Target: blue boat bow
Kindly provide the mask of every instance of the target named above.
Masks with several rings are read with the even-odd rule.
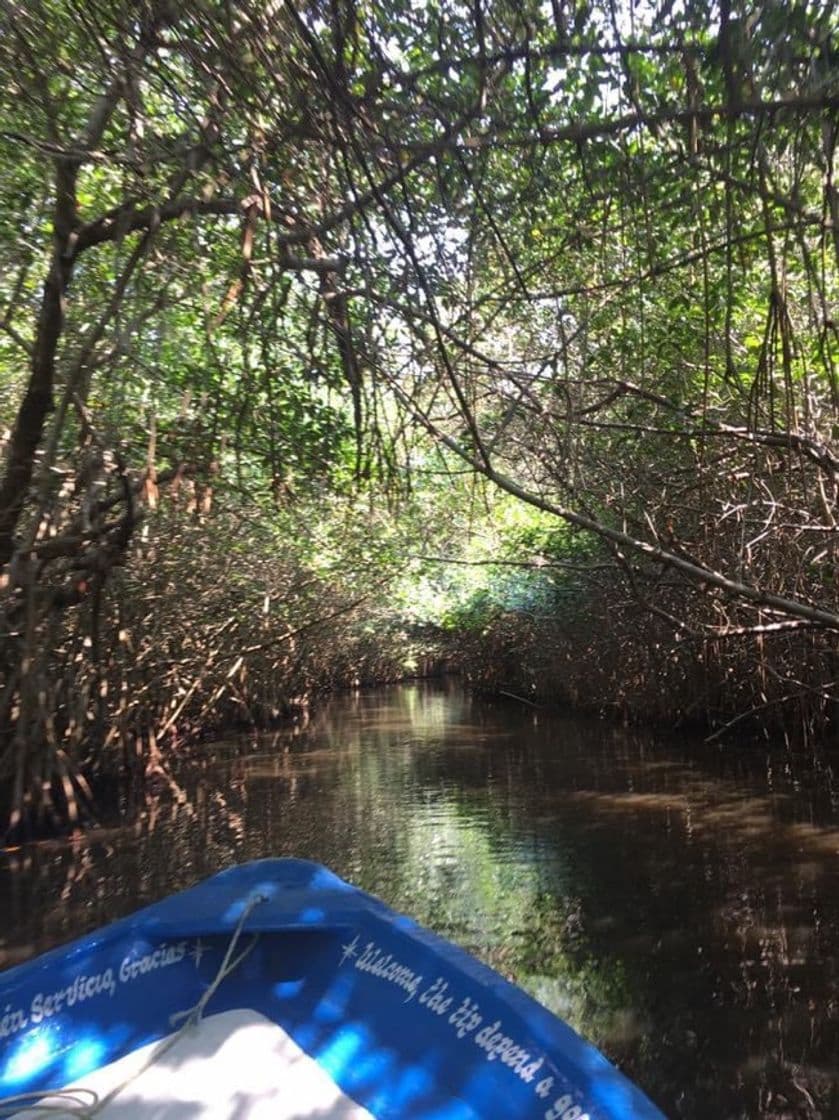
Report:
[[[179,1024],[248,1009],[278,1027],[351,1099],[375,1117],[419,1120],[664,1120],[658,1109],[593,1046],[515,986],[461,950],[314,863],[287,859],[259,861],[230,869],[79,940],[0,975],[0,1099],[83,1082],[93,1072],[168,1037]],[[239,1070],[244,1088],[250,1074]]]

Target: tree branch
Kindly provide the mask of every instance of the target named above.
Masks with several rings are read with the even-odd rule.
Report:
[[[496,469],[492,464],[471,454],[427,416],[393,379],[383,372],[395,396],[419,421],[433,437],[501,489],[531,506],[615,544],[639,552],[658,564],[670,566],[687,576],[695,583],[716,588],[729,598],[769,609],[792,618],[802,619],[834,631],[839,631],[839,615],[799,601],[730,578],[719,572],[687,559],[668,549],[639,539],[593,518],[548,500],[524,488],[514,480]]]

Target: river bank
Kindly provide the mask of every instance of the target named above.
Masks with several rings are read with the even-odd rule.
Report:
[[[513,694],[528,702],[606,716],[616,722],[649,727],[665,732],[679,730],[726,743],[735,750],[746,742],[781,742],[791,749],[839,750],[839,697],[835,694],[839,657],[835,637],[822,631],[771,631],[763,637],[752,634],[711,636],[685,633],[625,596],[617,584],[608,594],[595,597],[579,591],[570,608],[545,611],[497,610],[478,627],[462,626],[453,632],[454,661],[468,684],[484,695]]]

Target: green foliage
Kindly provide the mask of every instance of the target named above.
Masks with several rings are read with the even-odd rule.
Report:
[[[213,509],[243,522],[258,518],[269,542],[290,537],[305,573],[351,572],[378,589],[367,625],[411,642],[415,627],[475,635],[498,623],[508,650],[513,619],[531,636],[545,618],[576,627],[597,573],[610,563],[612,584],[634,599],[636,612],[710,638],[779,623],[839,629],[835,584],[837,344],[834,308],[839,291],[835,15],[826,3],[721,4],[698,0],[658,11],[625,4],[343,2],[276,5],[201,2],[90,5],[41,0],[4,12],[0,37],[0,193],[0,419],[6,459],[0,486],[0,560],[4,582],[0,765],[12,773],[51,715],[33,668],[68,625],[65,612],[107,594],[158,509],[176,508],[209,534]],[[251,537],[233,534],[229,552],[244,564]],[[54,757],[45,771],[61,782]]]

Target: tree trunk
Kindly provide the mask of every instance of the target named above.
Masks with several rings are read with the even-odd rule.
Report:
[[[29,382],[14,424],[8,449],[5,475],[0,486],[0,566],[7,564],[13,556],[15,535],[33,475],[36,457],[48,415],[53,407],[57,349],[63,328],[66,292],[72,277],[75,260],[75,185],[78,166],[74,160],[59,164],[56,188],[54,256],[46,282],[38,321]]]

